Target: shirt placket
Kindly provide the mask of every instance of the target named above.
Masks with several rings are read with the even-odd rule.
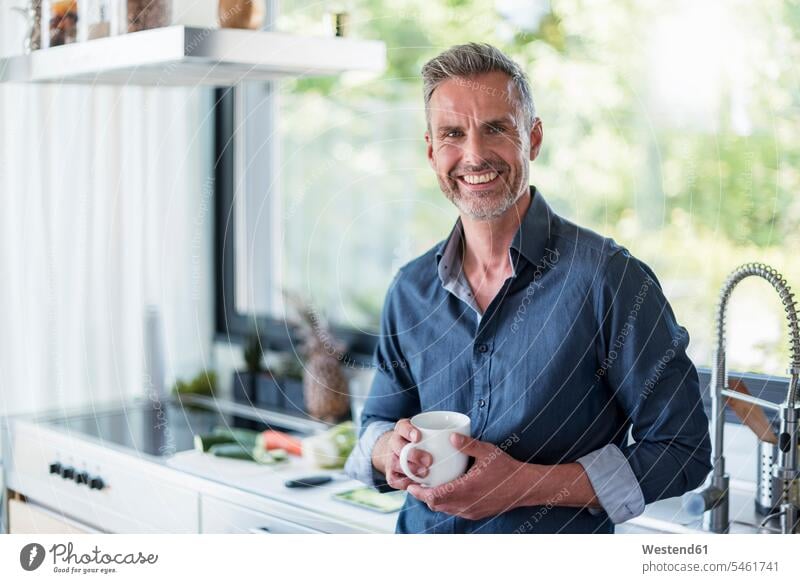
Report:
[[[491,397],[490,372],[490,366],[494,348],[493,330],[482,329],[477,336],[473,344],[472,357],[472,385],[473,389],[472,394],[473,399],[472,406],[472,435],[476,438],[480,438],[486,426]]]
[[[502,298],[506,297],[516,276],[512,276],[505,283],[480,319],[472,350],[472,384],[473,394],[472,413],[472,435],[477,439],[481,438],[486,427],[491,403],[491,367],[493,363],[493,355],[497,340],[498,325],[502,325],[497,321],[504,314],[501,308]]]

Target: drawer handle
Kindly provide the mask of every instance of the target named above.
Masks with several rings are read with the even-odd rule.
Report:
[[[251,534],[272,534],[269,528],[267,527],[257,527],[255,528],[249,528],[248,527],[247,532]]]

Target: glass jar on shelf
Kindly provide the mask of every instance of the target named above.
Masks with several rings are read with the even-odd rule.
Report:
[[[219,27],[226,28],[252,29],[255,30],[259,29],[264,25],[266,8],[264,0],[219,0],[218,17]]]
[[[78,37],[80,41],[85,41],[114,35],[118,33],[118,25],[119,19],[116,15],[116,9],[119,4],[120,0],[81,0],[81,16],[78,28]]]
[[[23,39],[23,52],[26,54],[41,48],[41,34],[42,30],[41,19],[41,15],[42,5],[41,0],[27,0],[24,6],[12,6],[11,11],[16,12],[24,18],[26,27]]]
[[[172,0],[118,0],[121,4],[121,28],[120,32],[133,32],[172,25]]]
[[[42,0],[42,13],[41,24],[42,28],[41,41],[42,49],[76,42],[79,16],[78,0]]]

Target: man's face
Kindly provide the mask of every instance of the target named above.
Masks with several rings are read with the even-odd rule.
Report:
[[[499,217],[507,210],[528,190],[529,164],[538,154],[542,138],[541,122],[537,118],[530,129],[526,128],[523,113],[518,105],[516,89],[509,77],[500,71],[467,78],[455,78],[444,82],[435,89],[430,101],[430,127],[425,136],[429,161],[436,174],[441,190],[461,212],[477,220],[489,220]]]

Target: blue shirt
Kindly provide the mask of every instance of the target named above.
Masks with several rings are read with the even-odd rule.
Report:
[[[557,498],[546,505],[515,508],[500,515],[474,521],[431,511],[425,504],[408,495],[395,529],[402,533],[514,533],[613,533],[614,525],[642,513],[647,502],[680,495],[700,484],[711,468],[707,418],[700,399],[697,371],[686,354],[689,333],[679,325],[652,270],[615,242],[574,224],[554,213],[537,190],[531,187],[531,203],[509,250],[513,272],[483,314],[462,271],[463,229],[459,219],[449,237],[399,270],[386,296],[376,360],[376,375],[362,414],[360,440],[347,462],[346,472],[370,485],[386,486],[370,462],[374,442],[398,420],[429,410],[452,410],[470,415],[472,437],[498,445],[518,461],[540,464],[581,463],[602,506],[602,510],[559,506]]]

